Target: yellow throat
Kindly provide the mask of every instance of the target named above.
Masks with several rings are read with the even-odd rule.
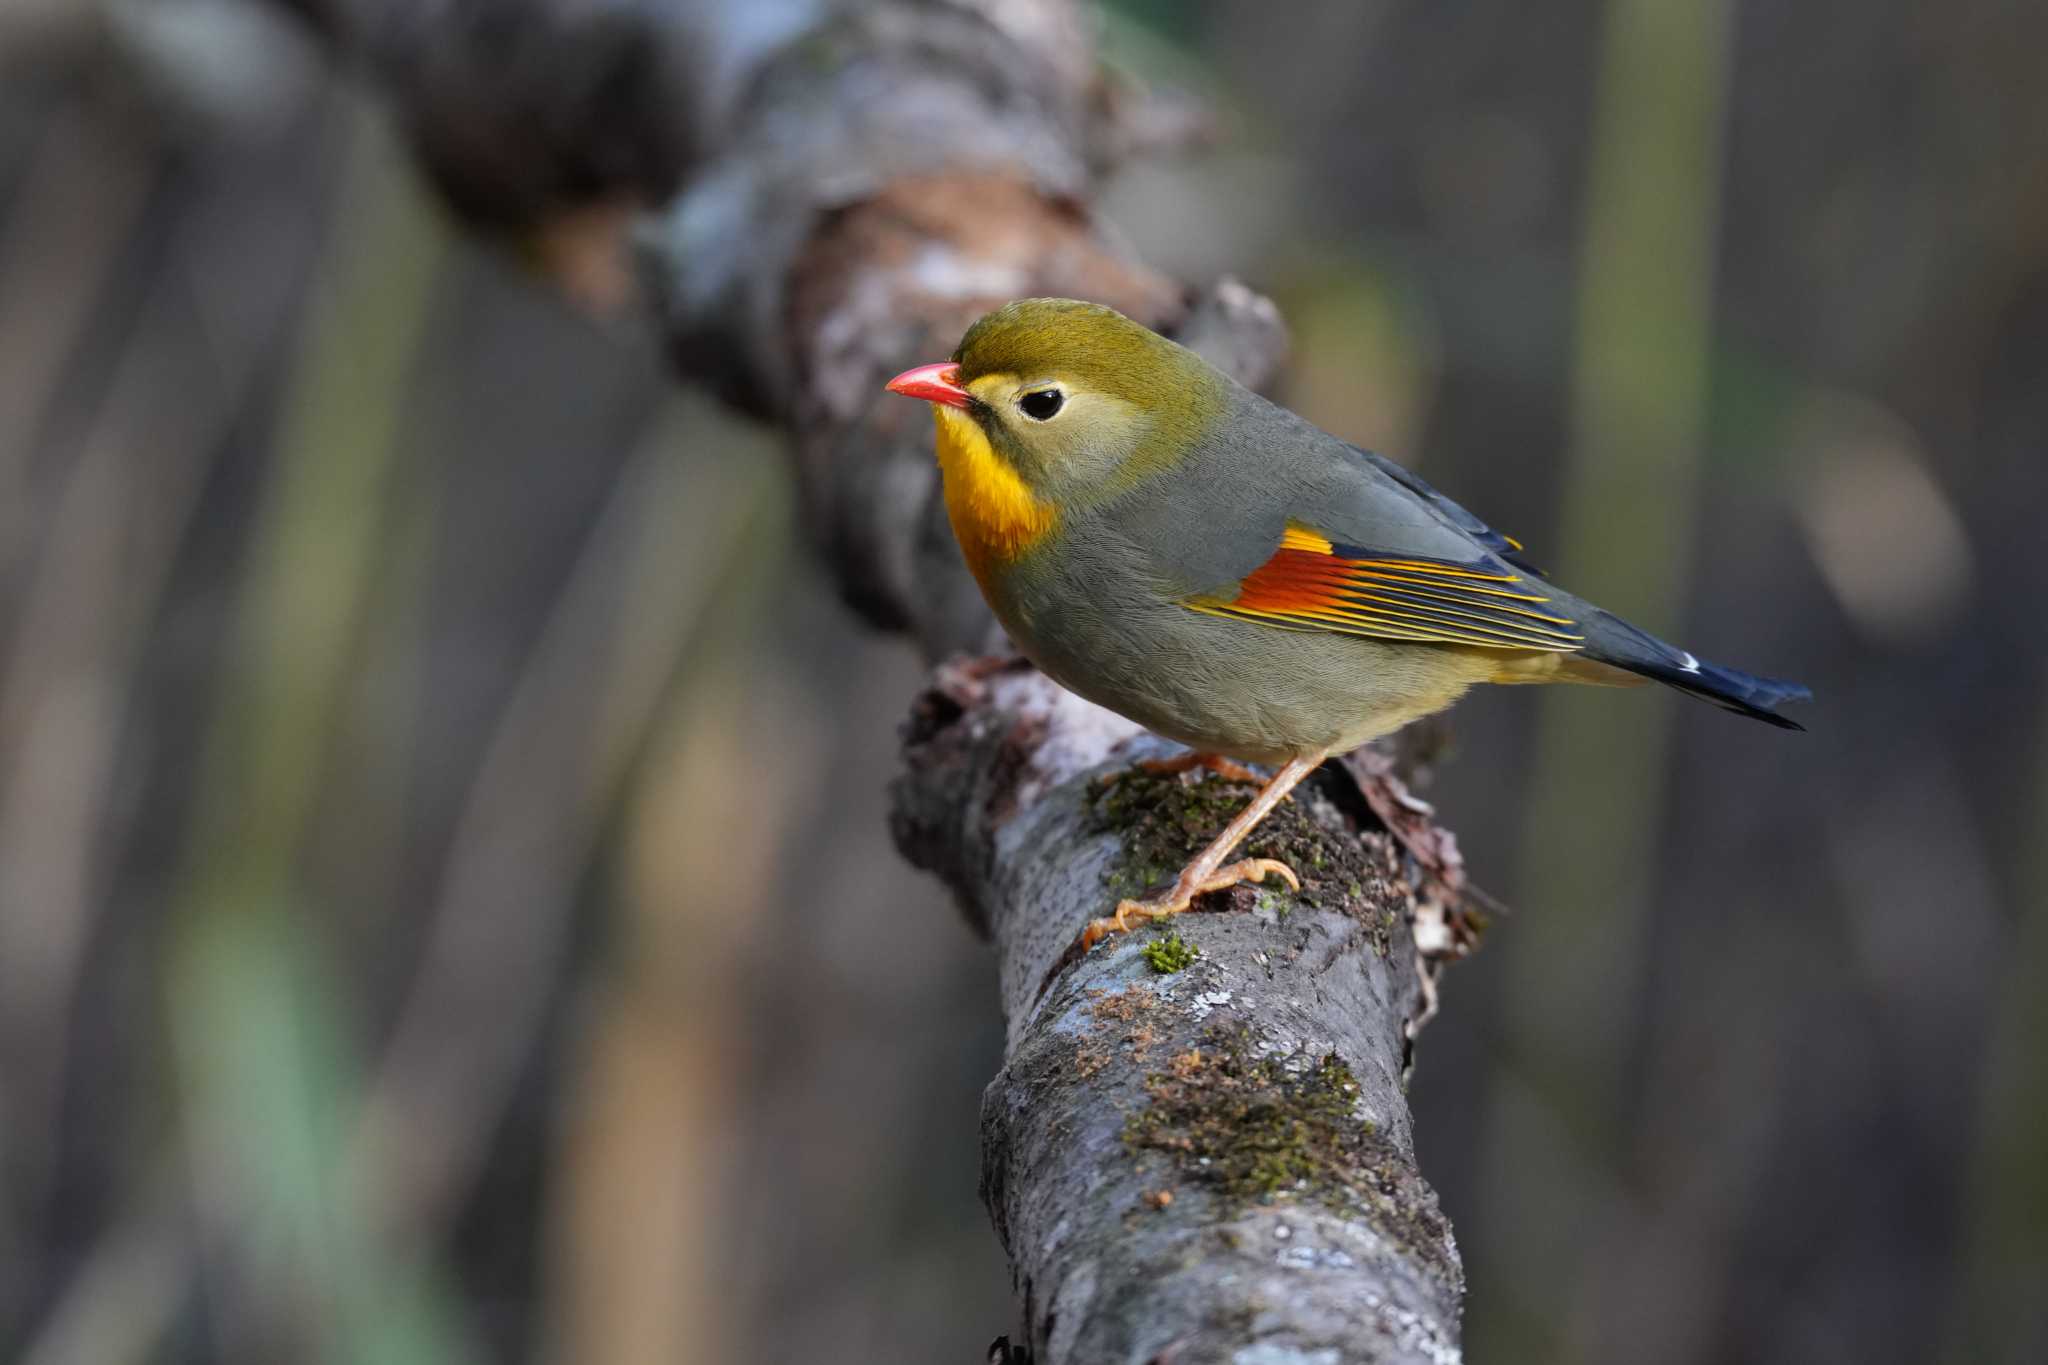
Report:
[[[1054,507],[1031,492],[1014,470],[995,453],[979,424],[965,410],[934,403],[937,453],[948,515],[969,567],[987,593],[990,571],[1014,559],[1052,528],[1057,517]]]

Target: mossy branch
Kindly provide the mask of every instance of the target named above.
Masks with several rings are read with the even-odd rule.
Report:
[[[897,840],[913,860],[942,872],[995,942],[1009,1030],[1006,1065],[983,1099],[983,1195],[1008,1251],[1039,1360],[1227,1361],[1256,1346],[1270,1362],[1455,1360],[1461,1271],[1449,1227],[1417,1172],[1403,1087],[1405,1023],[1420,1007],[1404,849],[1374,820],[1348,773],[1334,768],[1303,787],[1258,830],[1252,852],[1287,860],[1303,877],[1301,894],[1243,885],[1162,929],[1115,938],[1057,973],[1079,925],[1118,897],[1159,885],[1252,789],[1217,777],[1155,776],[1128,767],[1152,747],[1027,669],[944,670],[909,732],[909,771],[897,784]]]

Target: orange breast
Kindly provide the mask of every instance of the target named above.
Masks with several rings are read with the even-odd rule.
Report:
[[[936,404],[937,450],[947,511],[968,566],[987,594],[990,574],[1017,557],[1052,529],[1057,519],[1056,508],[1033,493],[1011,467],[996,454],[979,425],[965,411]]]

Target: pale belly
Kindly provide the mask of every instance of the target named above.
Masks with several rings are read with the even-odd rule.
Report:
[[[1445,707],[1486,674],[1489,665],[1465,651],[1428,646],[1398,645],[1316,631],[1295,631],[1202,613],[1168,602],[1141,599],[1116,602],[1041,596],[1039,600],[998,605],[998,614],[1028,658],[1068,689],[1163,736],[1199,750],[1269,764],[1316,753],[1341,752]]]

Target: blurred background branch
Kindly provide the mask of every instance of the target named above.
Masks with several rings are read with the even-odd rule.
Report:
[[[1036,5],[881,4],[819,8],[778,47],[699,12],[692,54],[700,86],[745,92],[707,117],[712,147],[683,196],[641,237],[670,350],[687,372],[792,431],[804,504],[848,599],[881,625],[912,628],[930,660],[999,642],[944,529],[923,414],[875,404],[883,380],[921,354],[943,353],[971,318],[1011,296],[1058,293],[1103,299],[1203,346],[1254,384],[1270,378],[1285,340],[1273,308],[1236,284],[1198,306],[1105,241],[1087,210],[1107,113],[1080,11],[1054,0]],[[1083,780],[1133,728],[1073,703],[994,704],[979,687],[950,688],[951,728],[982,738],[967,763],[917,767],[898,798],[909,806],[986,814],[904,825],[923,862],[981,873],[951,878],[972,919],[995,935],[1012,1040],[1003,1088],[1018,1093],[987,1111],[983,1182],[1011,1255],[1031,1343],[1045,1361],[1248,1347],[1254,1338],[1305,1352],[1384,1338],[1376,1359],[1428,1359],[1456,1340],[1458,1270],[1447,1232],[1402,1240],[1394,1227],[1439,1218],[1415,1171],[1399,1075],[1405,1022],[1415,1009],[1409,946],[1370,945],[1333,917],[1315,975],[1347,980],[1378,964],[1376,989],[1292,1016],[1238,989],[1233,1017],[1254,1031],[1246,1045],[1341,1059],[1367,1081],[1356,1101],[1387,1138],[1376,1159],[1383,1202],[1302,1214],[1292,1253],[1336,1272],[1309,1278],[1247,1274],[1265,1261],[1227,1248],[1295,1234],[1222,1198],[1158,1202],[1148,1238],[1123,1231],[1143,1194],[1119,1135],[1146,1090],[1151,1047],[1108,1050],[1064,1085],[1047,1079],[1044,1053],[1093,1028],[1103,992],[1131,991],[1136,945],[1102,956],[1041,1010],[1038,986],[1101,894],[1100,857],[1076,858],[1078,833],[1091,829]],[[402,30],[329,10],[326,32],[372,52],[423,160],[464,219],[534,239],[612,199],[630,207],[664,197],[672,165],[650,153],[624,178],[525,169],[523,155],[573,168],[626,142],[661,146],[660,110],[694,108],[651,76],[667,63],[613,58],[591,94],[564,94],[577,59],[523,65],[521,51],[575,54],[587,47],[590,16],[549,35],[550,11],[501,5]],[[445,1201],[448,1162],[431,1144],[497,1112],[523,1032],[504,1030],[487,1059],[458,1030],[478,991],[528,998],[550,974],[546,956],[521,953],[507,897],[547,881],[516,863],[483,873],[478,892],[440,918],[421,981],[393,1039],[392,1082],[371,1092],[371,1162],[410,1219]],[[1158,1045],[1197,1058],[1210,999],[1233,998],[1218,969],[1183,1011],[1156,1004]],[[487,757],[478,786],[486,801],[559,785],[499,772]],[[504,734],[519,749],[561,703],[540,700],[529,717],[515,694]],[[1215,960],[1300,963],[1304,944],[1273,939],[1272,953],[1245,945]],[[499,942],[489,976],[467,987],[434,968],[479,963],[485,935]],[[1067,814],[1015,834],[1042,791]],[[1398,902],[1357,891],[1349,914],[1374,921]],[[559,832],[541,823],[510,844],[544,848]],[[447,1116],[411,1136],[407,1128],[436,1104]],[[1104,1199],[1102,1183],[1120,1169],[1127,1190]],[[588,270],[565,281],[588,302]],[[688,26],[687,5],[660,14]],[[1357,1243],[1399,1250],[1354,1256]],[[1135,845],[1112,860],[1136,866]]]

